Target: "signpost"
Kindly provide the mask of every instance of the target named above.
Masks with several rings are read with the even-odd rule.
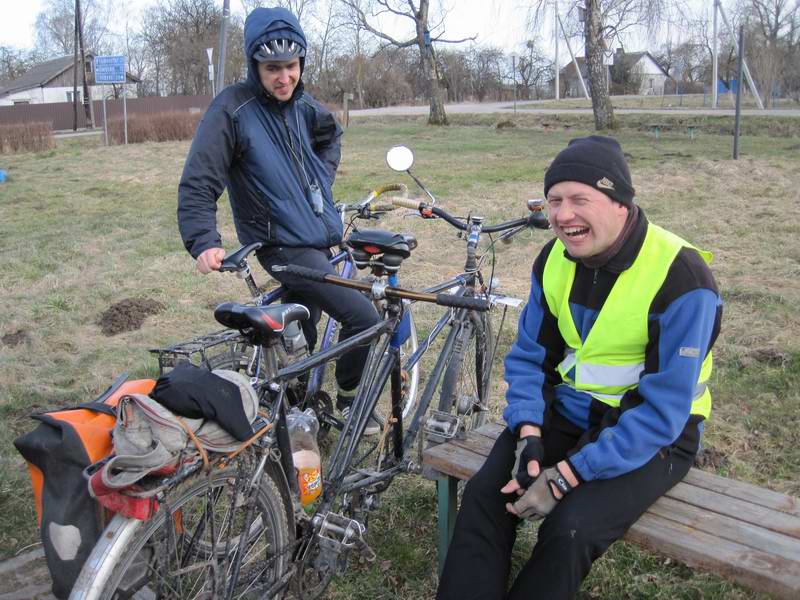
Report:
[[[128,143],[127,124],[127,110],[126,97],[124,85],[126,82],[125,56],[98,56],[94,58],[95,83],[100,84],[123,84],[123,108],[124,130],[124,139],[126,145]],[[103,87],[103,109],[105,140],[107,146],[108,140],[107,115],[105,87]]]

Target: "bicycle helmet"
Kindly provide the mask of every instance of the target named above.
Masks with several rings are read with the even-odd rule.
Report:
[[[267,62],[275,62],[288,61],[297,58],[301,58],[305,57],[305,48],[297,42],[289,39],[273,39],[259,45],[253,55],[253,59],[260,63]]]

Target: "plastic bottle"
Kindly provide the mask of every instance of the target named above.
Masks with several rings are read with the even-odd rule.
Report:
[[[312,503],[320,494],[322,490],[321,459],[317,439],[319,428],[319,423],[313,409],[309,408],[301,412],[297,407],[293,407],[287,415],[287,424],[294,463],[297,474],[301,505],[305,507]]]

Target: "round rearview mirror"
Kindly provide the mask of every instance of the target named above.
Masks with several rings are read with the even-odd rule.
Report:
[[[414,160],[413,152],[406,146],[399,145],[391,148],[387,151],[386,158],[386,162],[391,169],[400,172],[404,172],[409,170],[413,164]]]

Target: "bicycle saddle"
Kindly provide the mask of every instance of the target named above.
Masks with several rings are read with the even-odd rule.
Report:
[[[254,251],[259,249],[264,245],[260,242],[256,242],[242,247],[236,251],[224,257],[221,265],[220,270],[224,272],[229,271],[238,271],[245,267],[245,259]]]
[[[260,307],[232,302],[227,302],[217,306],[214,312],[215,319],[224,326],[242,331],[253,343],[264,345],[270,340],[280,337],[287,324],[295,321],[308,319],[310,315],[309,311],[305,306],[298,304],[278,304]]]
[[[417,245],[417,241],[412,235],[399,234],[377,229],[363,229],[355,231],[348,237],[347,242],[352,248],[362,250],[370,254],[391,254],[398,255],[403,258],[408,258],[413,250]]]

